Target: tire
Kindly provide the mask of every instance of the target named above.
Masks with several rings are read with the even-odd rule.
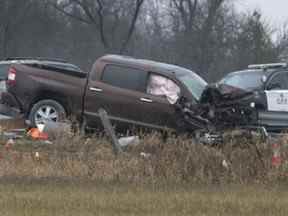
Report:
[[[40,123],[44,123],[48,121],[52,121],[57,122],[65,120],[67,116],[67,114],[64,108],[61,104],[54,100],[42,100],[33,105],[30,111],[28,118],[31,123],[31,126],[35,126]]]

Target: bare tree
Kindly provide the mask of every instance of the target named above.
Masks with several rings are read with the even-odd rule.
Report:
[[[241,67],[247,66],[247,64],[254,63],[259,63],[272,62],[277,60],[277,50],[272,41],[272,33],[268,25],[267,25],[262,21],[262,17],[260,12],[255,11],[251,14],[249,14],[241,20],[239,31],[237,37],[235,41],[235,64]]]
[[[191,31],[194,24],[194,20],[196,16],[197,10],[197,9],[199,2],[198,0],[172,0],[172,3],[176,8],[180,14],[181,17],[184,25],[185,31],[189,32],[190,31]]]
[[[204,23],[201,29],[200,44],[201,53],[200,54],[200,70],[207,73],[209,70],[210,65],[212,60],[210,55],[209,54],[209,46],[211,45],[209,42],[211,35],[213,27],[216,22],[217,13],[224,2],[226,0],[209,0],[208,3],[208,12],[207,16],[204,21]]]
[[[68,16],[77,20],[93,26],[99,34],[99,37],[105,49],[114,51],[116,47],[113,43],[113,38],[115,38],[115,34],[120,35],[119,32],[124,30],[118,28],[118,32],[115,32],[116,27],[117,28],[121,21],[125,22],[125,27],[126,32],[122,38],[118,39],[117,49],[119,53],[124,53],[126,50],[135,30],[136,24],[143,4],[145,0],[131,0],[125,4],[121,1],[117,1],[105,0],[107,1],[99,0],[94,1],[92,0],[69,0],[60,4],[56,2],[53,3],[54,7],[59,11]],[[71,12],[71,5],[77,8],[81,11],[76,15]],[[127,24],[128,15],[126,11],[132,12],[131,13]]]
[[[27,56],[42,56],[64,58],[79,65],[88,70],[97,57],[109,52],[123,53],[180,65],[194,70],[210,81],[217,80],[227,72],[245,67],[251,63],[262,63],[276,61],[280,54],[283,58],[288,56],[287,28],[284,29],[278,41],[272,40],[272,30],[263,20],[260,13],[240,13],[234,10],[234,0],[113,0],[7,0],[0,0],[0,58],[14,55]]]
[[[14,0],[1,0],[0,5],[0,42],[1,52],[0,56],[5,57],[3,58],[7,57],[8,47],[9,43],[13,37],[12,32],[17,26],[21,24],[27,13],[29,13],[29,9],[31,5],[31,1],[27,0],[28,1]]]
[[[178,45],[175,47],[180,47],[187,56],[187,60],[183,63],[186,65],[193,64],[195,68],[203,73],[209,73],[209,69],[214,60],[214,56],[213,52],[217,50],[216,49],[217,44],[214,43],[215,33],[213,30],[214,25],[217,23],[217,19],[221,13],[225,12],[220,10],[224,4],[230,0],[206,0],[208,1],[200,0],[171,0],[172,5],[176,10],[172,14],[172,18],[175,24],[176,28],[178,32],[175,32],[175,35],[178,41]],[[176,27],[178,26],[182,26],[182,28]],[[191,54],[188,54],[190,49]],[[181,21],[177,21],[178,18]]]
[[[276,48],[277,52],[281,61],[283,61],[288,62],[288,24],[287,22],[277,31]]]

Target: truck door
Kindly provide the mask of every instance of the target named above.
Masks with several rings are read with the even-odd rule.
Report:
[[[169,114],[171,119],[171,116],[173,108],[169,103],[166,98],[146,93],[147,88],[148,72],[140,69],[118,65],[106,65],[100,80],[94,81],[90,81],[86,95],[85,102],[85,114],[89,122],[94,121],[98,114],[99,108],[104,108],[107,112],[110,119],[120,127],[130,125],[157,128],[168,126]]]
[[[175,109],[174,104],[178,101],[181,91],[179,86],[174,81],[167,77],[156,73],[150,72],[148,78],[146,89],[146,98],[150,98],[152,102],[150,103],[146,103],[147,109],[150,109],[152,119],[146,119],[156,123],[169,128],[176,128],[176,121]]]
[[[271,77],[266,86],[266,91],[265,91],[267,102],[267,111],[260,112],[259,115],[259,119],[261,123],[262,124],[273,127],[287,127],[288,125],[288,73],[286,72],[278,72]]]

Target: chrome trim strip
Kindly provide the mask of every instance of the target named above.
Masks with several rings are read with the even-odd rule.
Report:
[[[103,90],[99,88],[91,87],[88,89],[91,91],[99,92],[103,92]]]

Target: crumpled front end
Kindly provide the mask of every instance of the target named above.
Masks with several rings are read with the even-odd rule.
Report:
[[[254,97],[253,92],[248,92],[228,86],[222,85],[209,85],[203,93],[199,103],[197,104],[192,104],[184,98],[178,101],[176,108],[177,112],[181,117],[183,123],[178,126],[182,131],[191,132],[199,130],[214,132],[241,127],[252,126],[257,124],[258,116],[257,111],[251,102],[252,102]]]

